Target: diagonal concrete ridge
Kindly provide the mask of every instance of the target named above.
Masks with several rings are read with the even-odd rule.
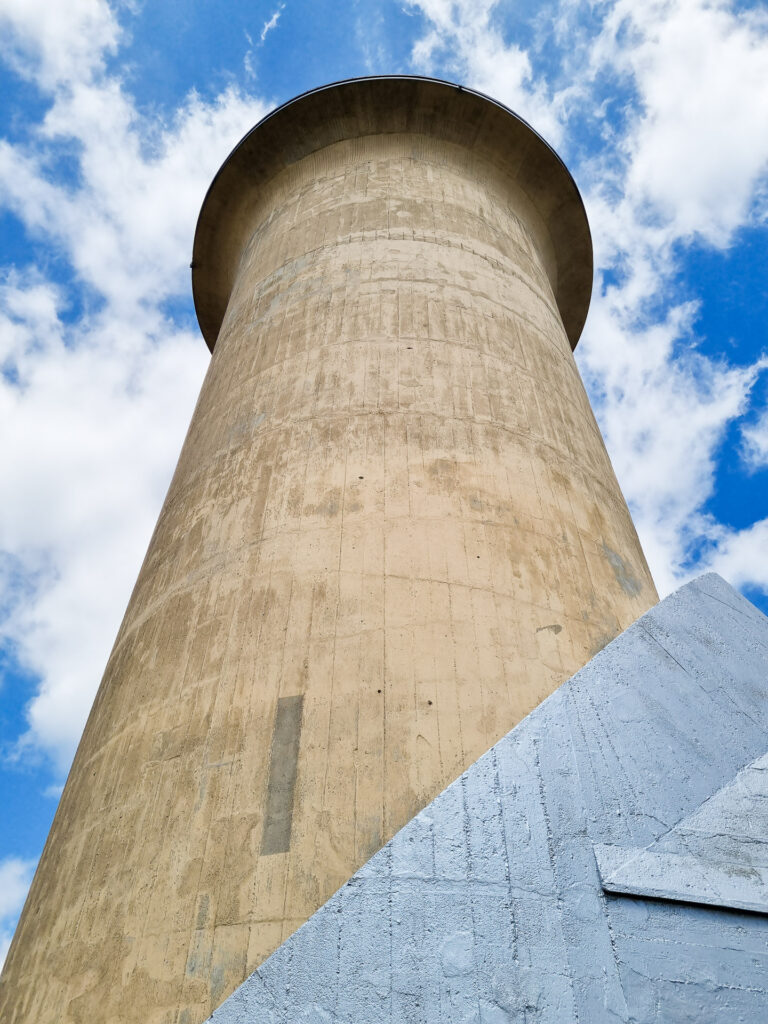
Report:
[[[210,1024],[275,1024],[279,1022],[504,1024],[511,1021],[595,1024],[603,1022],[763,1021],[768,1000],[768,916],[656,899],[608,895],[602,890],[645,856],[695,858],[738,870],[765,866],[765,754],[768,749],[768,619],[718,577],[710,573],[679,589],[631,626],[464,773],[389,842],[215,1011]],[[655,896],[682,899],[669,871]]]

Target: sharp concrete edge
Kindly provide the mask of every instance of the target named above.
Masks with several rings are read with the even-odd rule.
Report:
[[[594,847],[603,889],[612,892],[699,903],[768,914],[768,755],[754,760],[691,814],[647,847],[625,849],[603,845]]]
[[[671,858],[714,857],[718,865],[765,865],[766,837],[752,813],[764,814],[763,758],[768,750],[768,620],[720,578],[710,573],[681,588],[637,621],[488,752],[403,829],[214,1012],[210,1024],[268,1024],[304,1022],[331,1024],[460,1024],[646,1022],[763,1022],[768,1008],[768,916],[672,901],[605,894],[597,861],[609,875],[641,854]],[[651,885],[653,857],[644,877],[638,864],[638,877]],[[752,841],[756,847],[743,863],[743,845]],[[656,896],[676,889],[664,883]]]

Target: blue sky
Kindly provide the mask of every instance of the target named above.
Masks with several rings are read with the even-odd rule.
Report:
[[[563,155],[583,193],[593,232],[597,267],[593,306],[576,356],[661,594],[704,570],[715,569],[768,612],[768,14],[761,4],[692,0],[508,2],[504,0],[288,0],[283,1],[142,0],[0,0],[0,340],[0,886],[0,959],[4,953],[172,471],[209,356],[192,316],[188,268],[195,220],[206,186],[233,145],[270,108],[309,88],[348,76],[416,72],[456,80],[490,94],[528,119]]]

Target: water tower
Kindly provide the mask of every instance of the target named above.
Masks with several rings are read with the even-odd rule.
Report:
[[[229,155],[206,195],[195,237],[192,278],[199,323],[213,356],[178,464],[78,751],[9,955],[0,993],[0,1015],[6,1024],[198,1024],[405,823],[658,598],[574,361],[593,283],[590,233],[578,190],[563,163],[535,131],[503,106],[470,90],[430,79],[383,77],[344,82],[302,95],[264,118]]]

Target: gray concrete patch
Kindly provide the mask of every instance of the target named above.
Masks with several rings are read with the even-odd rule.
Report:
[[[211,1024],[274,1024],[301,1021],[365,1024],[460,1024],[646,1022],[763,1022],[768,1016],[768,919],[761,915],[668,901],[607,895],[602,888],[595,850],[606,872],[620,869],[633,849],[660,858],[706,858],[723,867],[734,857],[743,865],[744,844],[752,842],[751,865],[762,867],[766,835],[762,823],[768,743],[768,620],[719,578],[710,574],[682,588],[636,622],[488,752],[403,829],[214,1013]]]
[[[261,852],[262,856],[286,852],[290,847],[291,830],[303,707],[303,696],[297,695],[278,699],[272,738],[266,807]]]

